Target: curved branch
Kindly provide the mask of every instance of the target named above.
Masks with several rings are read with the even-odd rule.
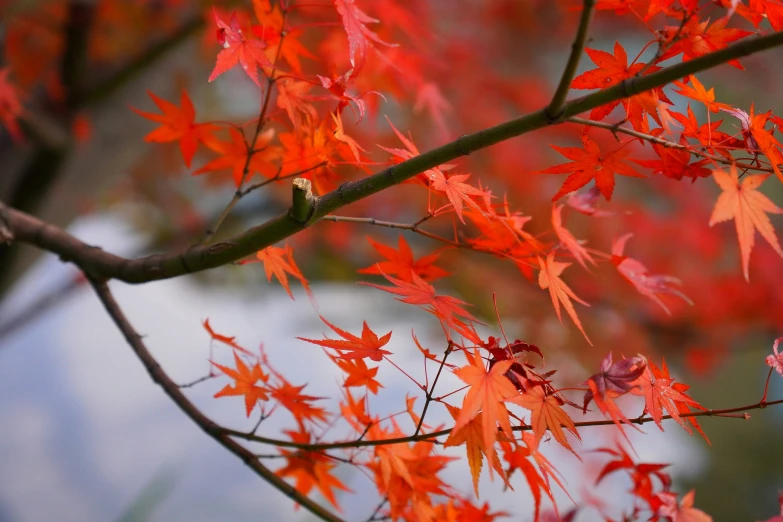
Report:
[[[96,278],[117,279],[130,283],[140,283],[170,278],[217,267],[233,262],[289,237],[338,209],[387,189],[429,169],[506,140],[554,124],[558,124],[585,111],[667,84],[675,80],[738,58],[783,45],[783,30],[771,34],[741,41],[716,52],[668,67],[640,78],[630,78],[616,85],[565,103],[558,119],[554,121],[547,116],[547,107],[535,112],[465,136],[358,181],[345,183],[335,190],[313,201],[314,211],[307,222],[301,223],[292,217],[289,211],[227,240],[211,245],[196,246],[183,252],[150,256],[138,259],[128,259],[106,253],[83,243],[64,232],[33,217],[0,204],[0,210],[5,210],[10,228],[18,240],[34,244],[58,255],[65,260],[75,262],[83,271]]]
[[[260,462],[255,454],[234,440],[219,426],[208,418],[184,395],[176,384],[172,381],[146,347],[141,337],[129,322],[113,296],[105,281],[89,279],[98,297],[115,324],[149,373],[153,381],[161,386],[168,396],[188,417],[225,448],[239,458],[258,475],[284,494],[322,520],[333,522],[342,522],[342,519],[302,494]]]

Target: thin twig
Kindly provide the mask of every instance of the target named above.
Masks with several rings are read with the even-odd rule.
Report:
[[[738,163],[721,156],[714,155],[674,142],[659,137],[644,133],[625,127],[618,125],[576,117],[571,117],[566,120],[567,122],[600,128],[608,130],[614,133],[621,133],[669,148],[684,150],[695,156],[701,157],[717,163],[729,165],[734,165],[740,169],[751,170],[759,172],[774,172],[772,168],[759,167],[742,163]]]
[[[453,344],[450,341],[441,361],[436,375],[431,386],[430,390],[427,391],[423,410],[413,436],[418,436],[423,425],[424,419],[430,404],[433,400],[434,391],[445,364],[445,362],[448,356],[452,351]]]
[[[241,192],[241,197],[245,197],[250,193],[265,186],[274,182],[280,181],[300,176],[324,166],[329,162],[323,161],[312,166],[293,173],[282,175],[280,169],[275,176],[264,181],[250,186]]]
[[[388,501],[388,497],[386,495],[367,518],[367,522],[375,521],[379,519],[375,518],[377,517],[381,510],[386,505]]]
[[[356,440],[337,442],[313,444],[291,442],[291,441],[255,436],[249,436],[243,432],[228,429],[224,429],[225,433],[234,437],[272,445],[298,448],[313,451],[344,448],[352,448],[401,444],[434,439],[451,434],[452,429],[445,429],[424,434],[373,440]],[[738,413],[764,408],[774,405],[783,404],[783,399],[774,401],[760,402],[735,408],[721,409],[713,409],[679,414],[680,418],[711,416],[726,416],[727,414]],[[576,428],[592,426],[605,426],[614,424],[614,420],[598,420],[592,421],[574,422]],[[656,421],[651,416],[643,417],[628,420],[632,424],[643,424]],[[530,431],[533,427],[527,426],[512,427],[512,431]],[[661,420],[673,419],[672,415],[662,415]]]
[[[90,283],[112,320],[149,373],[153,381],[161,386],[166,394],[186,415],[209,435],[229,451],[239,458],[258,475],[284,494],[322,520],[334,522],[342,522],[342,519],[302,494],[261,463],[252,452],[231,438],[226,431],[203,414],[183,393],[163,369],[147,348],[141,337],[130,323],[119,306],[105,281],[90,279]]]

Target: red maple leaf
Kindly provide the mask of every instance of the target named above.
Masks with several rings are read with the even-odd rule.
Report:
[[[218,43],[224,47],[218,54],[215,67],[207,80],[211,82],[219,76],[239,64],[254,83],[261,87],[258,77],[257,67],[271,67],[272,65],[265,53],[266,44],[262,41],[257,39],[247,39],[244,34],[237,19],[236,14],[232,14],[229,25],[218,16],[217,11],[213,9],[215,20],[218,26],[217,35]]]
[[[339,352],[339,357],[345,359],[354,359],[368,357],[375,361],[381,361],[385,355],[392,353],[381,349],[384,346],[389,342],[391,335],[391,331],[379,338],[369,327],[365,320],[363,327],[361,338],[341,329],[330,323],[322,317],[320,319],[344,340],[334,340],[330,339],[320,340],[316,340],[299,337],[296,338],[317,345],[335,349]]]
[[[290,298],[294,298],[289,286],[288,279],[288,274],[299,280],[309,297],[312,299],[312,294],[307,280],[304,276],[294,260],[293,255],[293,251],[289,244],[282,248],[271,246],[257,252],[256,255],[257,259],[263,263],[265,272],[268,282],[270,282],[273,276],[277,279],[286,291]]]
[[[187,92],[182,90],[180,102],[181,108],[166,100],[160,98],[150,91],[146,91],[163,114],[156,114],[143,111],[130,107],[138,114],[153,121],[160,123],[160,127],[147,134],[144,139],[148,142],[169,142],[178,140],[181,152],[186,165],[190,167],[192,159],[198,147],[198,142],[205,143],[212,137],[212,132],[218,128],[215,124],[198,124],[194,122],[195,116],[195,110]]]
[[[668,47],[661,57],[660,62],[683,53],[683,61],[687,61],[692,59],[727,47],[729,43],[745,37],[753,33],[745,30],[733,28],[726,28],[728,17],[722,18],[709,26],[709,20],[699,21],[697,16],[691,16],[683,26],[666,26],[660,32],[662,40]],[[737,59],[726,62],[738,68],[744,69]]]
[[[597,477],[596,484],[600,483],[606,476],[621,470],[625,470],[630,474],[633,484],[632,493],[653,506],[657,504],[657,495],[653,495],[653,478],[657,479],[666,489],[671,483],[670,475],[661,471],[670,464],[644,463],[635,463],[624,449],[598,448],[598,452],[606,453],[618,458],[607,463]]]
[[[633,162],[652,170],[654,174],[659,174],[672,179],[680,180],[685,177],[693,180],[708,177],[712,174],[711,170],[705,167],[710,161],[706,159],[691,162],[692,153],[687,149],[669,147],[653,143],[653,150],[658,156],[659,160],[646,160],[632,159]],[[653,129],[650,134],[657,137],[663,133],[663,129]],[[711,143],[713,138],[717,140],[720,133],[715,133],[714,137],[707,136],[705,144]],[[672,113],[673,117],[678,121],[685,116],[678,113]],[[681,138],[681,144],[687,146],[687,139]]]
[[[767,156],[776,175],[783,183],[783,173],[780,169],[780,165],[783,164],[783,152],[780,151],[783,146],[771,133],[764,128],[771,115],[771,111],[755,115],[754,112],[754,105],[751,105],[750,114],[738,109],[721,109],[731,114],[741,121],[741,125],[742,133],[747,151],[756,155],[762,153]]]
[[[361,284],[377,288],[399,296],[398,300],[405,303],[417,305],[434,314],[445,324],[452,328],[467,338],[477,343],[481,342],[480,338],[470,329],[466,328],[465,321],[478,322],[478,320],[464,308],[465,302],[459,299],[449,296],[436,294],[434,287],[411,271],[411,281],[406,281],[392,277],[386,274],[381,274],[395,286],[386,286],[363,282]]]
[[[581,266],[588,270],[587,262],[596,265],[595,261],[587,250],[583,246],[584,241],[577,240],[569,230],[564,227],[563,223],[562,212],[564,205],[554,204],[552,211],[552,222],[553,228],[560,242],[574,257]]]
[[[354,0],[335,0],[335,5],[337,10],[341,17],[343,25],[348,37],[349,45],[349,57],[352,67],[351,78],[355,78],[364,65],[369,49],[372,48],[372,42],[385,45],[392,45],[380,39],[376,34],[366,27],[366,23],[377,23],[378,20],[368,16],[358,8]]]
[[[693,507],[695,495],[695,491],[693,490],[684,495],[678,506],[676,493],[666,492],[660,495],[662,503],[658,510],[658,514],[669,518],[674,522],[713,522],[713,518],[701,510]]]
[[[689,304],[694,304],[684,293],[671,285],[682,285],[681,281],[677,277],[666,275],[651,275],[646,267],[637,260],[623,255],[625,244],[634,235],[630,233],[613,242],[612,253],[612,261],[622,276],[632,284],[640,294],[650,298],[663,308],[667,313],[671,314],[670,310],[657,295],[662,294],[673,295],[682,299]]]
[[[783,3],[779,0],[750,0],[749,4],[750,8],[767,18],[773,29],[777,31],[783,30]]]
[[[599,50],[587,48],[585,51],[598,68],[589,70],[574,78],[571,87],[575,89],[605,89],[627,79],[635,77],[643,70],[645,75],[661,70],[656,66],[649,66],[643,63],[635,63],[628,66],[628,57],[625,50],[619,42],[615,42],[613,54]],[[657,112],[659,100],[671,103],[666,96],[661,88],[657,88],[595,108],[590,112],[590,119],[602,120],[607,116],[622,102],[628,118],[635,129],[646,132],[648,127],[642,115],[646,112],[659,122]]]
[[[551,167],[539,172],[549,174],[559,174],[570,173],[561,188],[553,198],[553,202],[561,197],[582,187],[594,179],[596,186],[606,199],[610,201],[615,185],[615,174],[632,177],[644,178],[645,176],[639,173],[622,160],[631,152],[628,148],[622,148],[603,154],[597,144],[587,136],[582,136],[583,148],[550,146],[572,161],[567,163]]]
[[[0,68],[0,122],[8,131],[15,140],[22,140],[22,134],[16,119],[23,114],[23,110],[21,102],[21,92],[18,87],[9,80],[10,71],[10,67]]]
[[[587,71],[574,78],[571,87],[575,89],[603,89],[618,83],[635,75],[647,65],[643,63],[638,63],[628,66],[628,55],[620,43],[616,41],[614,45],[613,54],[601,50],[586,48],[585,51],[597,67]]]
[[[427,255],[415,260],[411,249],[404,237],[400,235],[398,241],[398,249],[377,242],[368,235],[367,239],[375,250],[387,260],[381,261],[369,267],[358,270],[358,273],[367,274],[388,274],[405,281],[412,281],[412,273],[426,281],[432,281],[450,274],[434,264],[440,255],[438,252]]]

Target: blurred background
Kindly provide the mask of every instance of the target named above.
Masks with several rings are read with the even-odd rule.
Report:
[[[208,84],[218,47],[210,3],[155,0],[47,1],[0,1],[0,69],[7,70],[23,105],[17,128],[0,129],[0,200],[64,228],[86,242],[128,256],[182,249],[200,239],[235,191],[226,174],[190,175],[216,156],[202,146],[188,169],[176,143],[147,143],[143,137],[157,126],[130,109],[158,112],[146,91],[177,104],[185,89],[196,107],[196,120],[245,124],[258,114],[259,90],[238,67]],[[0,522],[51,520],[309,520],[309,515],[259,479],[194,426],[155,386],[73,267],[29,248],[0,246]],[[678,276],[695,306],[667,299],[672,316],[638,294],[606,262],[591,274],[571,266],[566,281],[592,308],[576,307],[594,346],[588,345],[568,318],[560,325],[548,296],[513,263],[478,253],[442,249],[439,264],[454,274],[435,283],[439,292],[464,298],[488,325],[481,334],[498,336],[490,289],[494,289],[507,335],[540,346],[562,386],[574,386],[596,371],[606,352],[666,359],[676,380],[692,385],[690,394],[706,407],[725,408],[759,401],[768,369],[763,362],[774,338],[783,334],[783,272],[780,258],[761,240],[751,255],[750,282],[743,280],[734,225],[706,226],[719,190],[709,178],[685,182],[653,176],[649,180],[619,179],[608,218],[568,217],[568,228],[592,247],[608,253],[612,238],[633,231],[626,252],[656,272]],[[404,2],[385,0],[360,6],[382,22],[373,26],[382,40],[401,44],[380,49],[357,80],[357,92],[379,91],[365,97],[369,112],[360,123],[349,108],[342,112],[347,131],[364,147],[369,160],[385,165],[389,156],[375,146],[400,147],[384,116],[423,150],[545,105],[559,78],[578,18],[580,1]],[[315,359],[323,354],[294,337],[319,338],[324,328],[317,315],[354,332],[366,319],[376,332],[394,331],[390,348],[398,364],[420,368],[419,354],[408,335],[412,328],[430,350],[444,342],[433,318],[355,281],[379,281],[355,272],[379,260],[364,235],[394,246],[399,232],[324,222],[290,239],[299,267],[311,283],[318,309],[294,282],[294,301],[276,283],[268,284],[261,265],[231,266],[184,278],[138,286],[112,283],[118,302],[177,383],[207,375],[212,350],[201,320],[249,348],[263,343],[278,370],[332,407],[339,398],[339,374],[328,364],[301,365],[302,356]],[[783,489],[783,408],[751,411],[751,420],[704,418],[702,424],[712,446],[669,423],[664,434],[650,424],[631,438],[642,461],[670,463],[678,492],[696,488],[696,504],[719,521],[765,520],[778,512],[777,493]],[[503,143],[460,162],[457,168],[533,219],[525,229],[551,242],[551,201],[563,178],[530,174],[566,160],[547,145],[577,146],[581,127],[565,124]],[[698,76],[720,101],[747,110],[779,111],[783,102],[783,50],[741,59],[744,72],[727,64]],[[334,8],[296,13],[290,20],[312,57],[302,59],[303,76],[330,75],[347,71],[347,41]],[[586,456],[584,465],[552,444],[544,450],[563,474],[573,499],[597,495],[619,510],[631,484],[618,475],[595,489],[590,484],[605,460]],[[588,47],[610,51],[618,39],[632,57],[651,57],[656,47],[643,48],[654,35],[637,16],[598,12]],[[351,207],[350,214],[411,223],[426,214],[427,196],[405,185]],[[290,185],[280,182],[243,199],[221,229],[221,238],[276,215],[289,206]],[[519,476],[512,494],[483,472],[480,497],[515,520],[531,520],[532,496]],[[249,430],[240,401],[210,399],[225,383],[212,380],[191,389],[190,396],[215,420]],[[364,521],[378,503],[370,482],[355,470],[341,466],[337,475],[358,494],[341,499],[347,519]],[[397,411],[403,396],[416,390],[400,373],[382,368],[377,411]],[[321,190],[380,169],[341,163],[312,175]],[[600,428],[583,431],[584,449],[612,444],[614,431]],[[449,466],[452,483],[466,493],[472,488],[466,462]],[[407,235],[417,258],[443,246],[423,238]],[[252,14],[250,2],[223,2],[218,7],[224,13]],[[271,123],[279,134],[291,130],[283,108],[276,106]],[[739,120],[715,113],[723,132],[739,135]],[[320,110],[337,105],[324,89],[311,89]],[[783,189],[773,178],[763,192],[783,206]],[[783,380],[774,375],[768,397],[783,397]],[[290,425],[272,418],[264,428],[274,435]],[[427,421],[435,425],[452,421],[438,408]],[[446,219],[431,228],[448,237],[452,225]],[[597,520],[597,511],[587,507],[576,521]],[[593,139],[610,145],[615,138],[591,130]],[[752,26],[736,14],[730,23],[750,30]],[[567,510],[571,500],[558,491],[559,507]],[[648,23],[654,27],[674,23],[659,16]],[[703,108],[693,106],[701,123],[708,120]],[[714,20],[727,11],[712,4]],[[595,67],[585,56],[579,72]],[[680,97],[673,110],[686,111]]]

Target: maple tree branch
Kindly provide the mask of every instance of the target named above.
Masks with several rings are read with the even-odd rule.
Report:
[[[322,520],[334,522],[342,522],[341,518],[335,515],[325,508],[302,494],[260,462],[254,453],[232,439],[222,428],[207,417],[188,399],[163,369],[147,348],[141,337],[130,323],[111,292],[106,281],[88,277],[91,285],[110,317],[148,372],[155,383],[161,386],[166,394],[188,417],[221,445],[240,459],[258,475],[284,494]]]
[[[252,435],[231,429],[221,428],[225,434],[235,437],[257,442],[312,451],[320,451],[332,449],[351,448],[400,444],[429,440],[448,435],[454,430],[450,428],[423,434],[383,439],[371,440],[356,439],[350,441],[310,444],[287,441]],[[740,413],[775,405],[783,404],[783,399],[772,401],[762,401],[752,404],[733,408],[721,409],[712,409],[678,414],[680,418],[711,416],[748,419],[748,415],[735,417],[731,414]],[[616,423],[612,420],[602,420],[575,422],[574,427],[608,426]],[[656,421],[651,416],[642,417],[627,420],[632,424],[643,424]],[[512,431],[519,432],[533,430],[531,426],[524,425],[512,427]],[[672,415],[662,415],[661,420],[673,419]]]
[[[684,150],[696,156],[711,160],[716,163],[720,163],[728,165],[734,165],[740,169],[771,173],[775,171],[771,168],[763,167],[737,162],[717,155],[713,155],[690,147],[655,136],[643,133],[630,128],[624,127],[618,124],[613,124],[576,117],[570,117],[567,121],[573,123],[605,129],[610,131],[614,134],[621,133],[669,148]]]
[[[595,0],[583,0],[583,8],[576,36],[572,45],[571,52],[563,72],[556,91],[546,111],[547,115],[552,121],[556,121],[560,118],[562,109],[577,69],[586,44],[589,29],[593,18],[594,10]]]
[[[766,35],[742,40],[718,51],[667,67],[640,78],[629,78],[616,85],[565,103],[559,119],[554,121],[547,117],[546,108],[467,135],[357,181],[344,183],[339,188],[316,199],[314,212],[308,222],[302,224],[291,218],[288,211],[242,233],[215,244],[194,246],[183,252],[154,255],[136,259],[129,259],[109,254],[81,242],[65,232],[34,217],[10,208],[0,203],[0,209],[5,209],[11,230],[19,241],[34,244],[78,265],[82,270],[94,277],[120,280],[135,284],[176,277],[221,266],[235,261],[287,238],[343,207],[385,190],[427,170],[465,155],[526,133],[557,123],[561,123],[574,116],[614,101],[620,100],[738,58],[783,45],[783,30]]]

